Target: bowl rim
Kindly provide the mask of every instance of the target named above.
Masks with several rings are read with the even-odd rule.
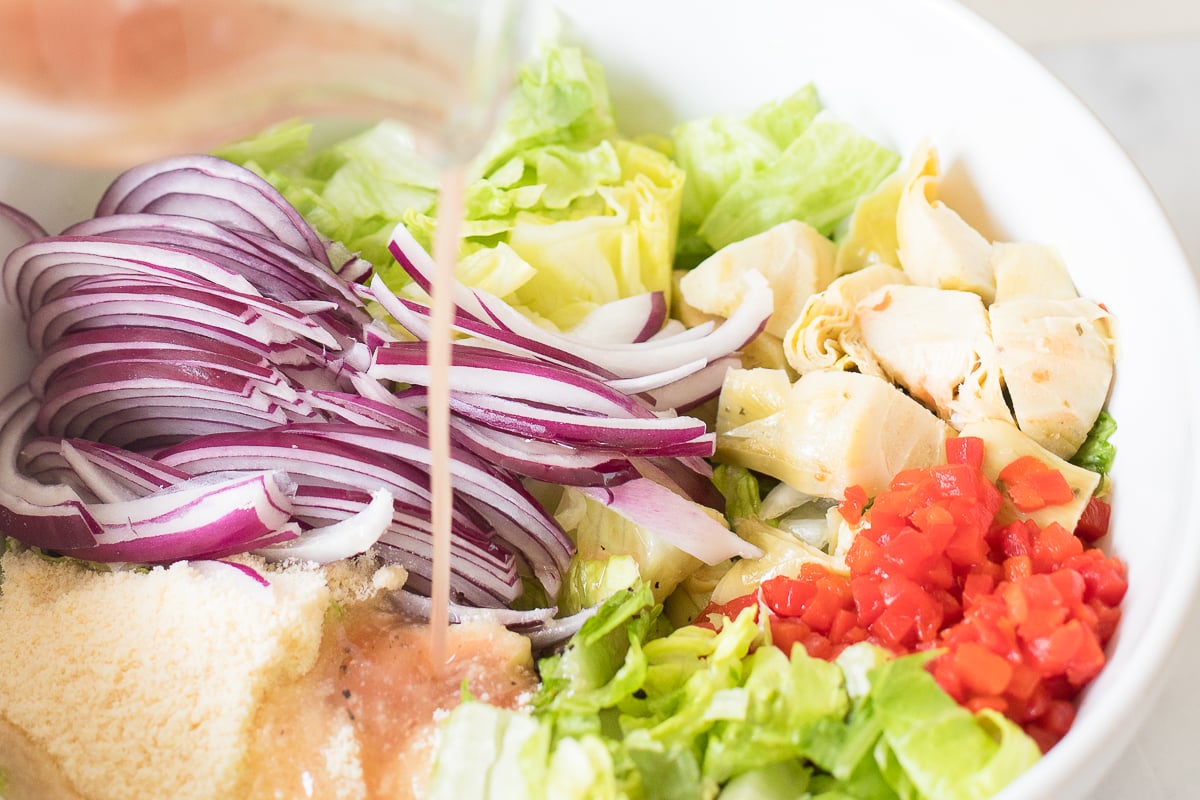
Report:
[[[1145,726],[1155,697],[1163,690],[1161,678],[1171,660],[1172,649],[1180,638],[1189,612],[1200,603],[1200,536],[1182,537],[1175,569],[1166,577],[1154,614],[1111,689],[1119,689],[1117,698],[1087,707],[1087,725],[1074,725],[1068,735],[1037,764],[996,795],[996,800],[1023,800],[1034,796],[1057,797],[1056,791],[1089,792],[1103,779],[1113,762],[1105,763],[1105,769],[1096,770],[1093,755],[1105,748],[1117,755],[1124,754],[1137,732]],[[1032,53],[971,8],[956,0],[915,0],[1012,61],[1041,74],[1046,94],[1053,94],[1062,114],[1071,116],[1075,124],[1092,132],[1094,140],[1111,154],[1104,170],[1120,172],[1122,187],[1139,192],[1130,201],[1153,209],[1157,228],[1146,233],[1169,257],[1169,268],[1183,273],[1177,287],[1187,287],[1192,307],[1200,309],[1200,283],[1162,203],[1123,145],[1086,103]],[[1192,519],[1200,510],[1200,471],[1188,464],[1190,475],[1179,483],[1192,489],[1183,499]],[[1200,341],[1200,326],[1189,320],[1195,341]],[[1120,627],[1109,651],[1119,645]],[[1194,443],[1200,446],[1200,436],[1193,434]],[[1118,488],[1113,504],[1121,502]],[[1118,465],[1115,484],[1120,486]]]

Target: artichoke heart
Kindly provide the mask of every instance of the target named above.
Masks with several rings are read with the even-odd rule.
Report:
[[[800,374],[823,369],[856,370],[865,374],[887,377],[886,373],[863,342],[857,323],[855,311],[860,300],[883,286],[909,283],[907,276],[896,267],[878,263],[838,278],[823,291],[808,298],[799,316],[789,329],[783,340],[784,353],[790,365]]]
[[[1115,331],[1113,318],[1096,303],[1080,298],[1061,300],[1026,297],[993,304],[990,310],[991,325],[1002,376],[1011,397],[1019,428],[1039,444],[1061,458],[1070,458],[1082,444],[1105,403],[1114,374]]]
[[[1070,503],[1045,507],[1028,513],[1019,511],[1006,496],[997,515],[998,522],[1005,523],[1018,519],[1030,519],[1042,528],[1055,521],[1069,531],[1074,531],[1083,512],[1099,484],[1100,476],[1095,472],[1070,464],[1047,450],[1010,423],[988,420],[969,425],[960,432],[962,436],[978,437],[986,443],[983,470],[991,481],[996,481],[1004,467],[1023,456],[1032,456],[1061,473],[1071,488],[1074,498]]]
[[[991,263],[995,278],[996,293],[994,304],[1021,297],[1039,297],[1047,299],[1068,300],[1079,297],[1066,266],[1056,248],[1032,243],[995,243],[992,250]]]
[[[718,427],[716,459],[768,474],[809,495],[840,499],[848,486],[859,484],[872,496],[886,487],[894,474],[906,468],[929,466],[942,460],[945,440],[953,431],[930,411],[885,380],[860,373],[821,370],[804,375],[792,386],[780,410],[735,426]]]
[[[1003,395],[1000,372],[986,311],[979,296],[970,292],[938,289],[925,286],[897,285],[882,288],[863,299],[856,310],[863,341],[886,371],[913,396],[930,407],[957,429],[973,421],[991,419],[1011,421],[1012,417]]]
[[[825,288],[833,279],[835,245],[808,224],[792,220],[778,224],[764,232],[725,246],[686,274],[680,281],[680,290],[687,304],[707,314],[729,317],[740,304],[747,287],[741,277],[750,270],[756,270],[766,278],[774,297],[774,310],[765,327],[766,332],[776,337],[782,337],[800,313],[806,300],[813,294]]]
[[[938,159],[932,148],[925,144],[912,157],[908,181],[899,200],[896,221],[899,259],[904,270],[914,283],[927,286],[970,291],[980,295],[987,302],[992,302],[995,286],[991,263],[991,244],[956,212],[938,199],[940,182]]]

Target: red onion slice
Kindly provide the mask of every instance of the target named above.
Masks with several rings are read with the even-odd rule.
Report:
[[[683,498],[651,480],[642,478],[606,488],[583,488],[579,490],[628,520],[655,533],[665,541],[708,564],[713,565],[732,557],[754,558],[761,557],[762,552],[713,519],[696,504]]]
[[[360,511],[326,526],[309,530],[291,542],[257,550],[257,554],[274,561],[292,560],[309,561],[325,564],[363,554],[376,544],[391,524],[393,509],[393,497],[387,490],[381,489],[372,493],[370,502]]]
[[[218,158],[202,155],[188,155],[157,161],[128,170],[112,183],[99,202],[95,216],[148,211],[160,213],[176,213],[272,235],[280,241],[307,253],[328,267],[329,261],[325,246],[307,223],[272,185],[250,171]]]

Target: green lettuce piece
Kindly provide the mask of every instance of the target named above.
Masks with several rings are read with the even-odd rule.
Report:
[[[697,231],[714,250],[766,230],[781,222],[793,219],[804,221],[826,236],[830,235],[838,224],[851,213],[858,198],[873,189],[897,167],[899,155],[866,137],[848,124],[822,115],[816,119],[768,167],[741,177],[720,196]]]
[[[534,701],[535,708],[557,714],[572,714],[593,717],[603,709],[616,706],[620,701],[634,694],[644,681],[647,665],[642,645],[658,616],[658,608],[653,605],[653,597],[648,587],[643,584],[637,588],[621,592],[610,597],[582,627],[562,652],[538,662],[543,684]]]
[[[708,736],[704,761],[705,775],[720,783],[737,774],[806,755],[804,743],[820,721],[840,722],[846,715],[849,705],[840,670],[836,664],[810,657],[802,648],[796,648],[790,659],[775,647],[762,647],[746,659],[747,677],[738,692],[743,701],[739,710],[728,714],[714,725]]]
[[[588,561],[605,561],[614,556],[628,556],[635,560],[640,578],[649,585],[656,602],[661,602],[688,576],[702,565],[699,560],[666,541],[654,531],[638,525],[610,508],[574,489],[566,488],[554,517],[575,542],[577,559]]]
[[[628,796],[621,788],[616,766],[611,753],[602,739],[592,734],[576,738],[570,737],[559,739],[556,743],[545,771],[544,782],[546,800],[621,800]]]
[[[627,746],[623,748],[637,774],[640,793],[655,800],[695,800],[706,796],[698,762],[693,752],[689,748],[648,746]]]
[[[766,168],[778,159],[785,148],[802,133],[822,108],[814,86],[809,84],[783,100],[767,103],[744,118],[725,114],[681,123],[672,132],[675,157],[688,176],[682,200],[681,225],[686,231],[697,229],[726,190],[740,179]]]
[[[735,526],[741,521],[750,517],[757,517],[761,504],[760,484],[754,473],[743,467],[732,465],[720,464],[714,467],[712,481],[725,500],[725,515],[731,526]]]
[[[973,715],[942,691],[925,668],[931,652],[890,659],[885,651],[866,643],[847,648],[835,663],[810,657],[801,646],[788,656],[766,643],[752,608],[714,629],[685,626],[663,637],[655,625],[659,610],[646,587],[610,597],[560,654],[540,661],[544,682],[533,702],[531,717],[504,712],[455,711],[439,752],[435,784],[447,786],[445,797],[490,798],[501,780],[512,786],[510,797],[687,798],[796,797],[901,799],[986,798],[997,792],[1040,757],[1037,746],[1013,723],[992,711]],[[453,765],[471,764],[473,775],[455,775]]]
[[[576,555],[570,563],[560,591],[558,605],[560,615],[567,616],[598,604],[622,590],[629,589],[639,582],[640,576],[637,562],[629,555],[620,555],[604,560],[588,560]]]
[[[725,784],[718,796],[718,800],[791,800],[804,796],[813,772],[798,759],[778,762],[742,773]]]
[[[548,46],[541,49],[539,56],[520,70],[508,109],[498,129],[472,164],[474,173],[486,176],[519,154],[531,149],[551,144],[593,145],[616,134],[604,73],[599,65],[584,56],[577,47]]]
[[[596,184],[592,194],[575,200],[562,210],[542,205],[514,215],[507,240],[511,247],[538,271],[517,293],[518,301],[562,328],[570,328],[598,306],[625,297],[649,291],[670,291],[684,173],[659,151],[629,141],[617,140],[610,145],[621,170],[616,181]]]
[[[249,166],[261,174],[268,174],[274,171],[287,168],[308,155],[312,125],[298,120],[288,120],[269,128],[250,138],[230,143],[214,151],[214,155],[236,163]]]
[[[1039,747],[1016,724],[999,714],[987,710],[975,715],[958,704],[938,686],[924,664],[937,653],[921,653],[891,660],[872,670],[869,699],[883,732],[883,738],[896,762],[882,766],[884,774],[897,776],[892,788],[900,788],[909,780],[922,797],[932,800],[971,800],[991,797],[1040,758]]]
[[[1112,416],[1102,410],[1081,447],[1070,460],[1071,463],[1106,476],[1111,469],[1116,452],[1115,446],[1108,440],[1116,432],[1117,426]]]
[[[432,800],[456,800],[460,798],[530,800],[543,797],[541,790],[550,739],[548,729],[531,716],[471,701],[460,704],[449,716],[442,727],[440,744],[434,764],[428,797]]]
[[[387,248],[393,228],[408,213],[427,213],[435,207],[438,181],[437,170],[417,149],[409,132],[397,122],[385,122],[315,151],[311,149],[311,125],[296,121],[279,125],[254,138],[235,142],[214,153],[255,171],[271,182],[317,231],[379,267],[384,278],[397,287],[405,283]]]
[[[429,800],[623,800],[628,796],[618,788],[616,772],[612,757],[603,740],[593,735],[553,739],[553,724],[527,714],[467,700],[453,710],[443,725],[428,795]]]

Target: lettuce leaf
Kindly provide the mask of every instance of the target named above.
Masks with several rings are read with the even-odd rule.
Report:
[[[727,188],[702,222],[697,232],[714,250],[766,230],[783,221],[797,219],[807,223],[824,235],[829,236],[838,224],[851,213],[858,198],[873,189],[897,167],[899,155],[868,138],[846,123],[827,116],[819,116],[766,168],[743,176]]]
[[[712,481],[725,500],[725,515],[730,524],[735,526],[744,519],[757,516],[761,506],[761,498],[759,481],[755,474],[746,468],[734,465],[720,464],[713,469]]]
[[[766,104],[744,118],[724,114],[683,123],[673,129],[672,136],[677,161],[687,173],[688,181],[684,191],[681,224],[690,229],[698,228],[723,193],[740,179],[767,167],[775,161],[789,144],[800,135],[822,108],[814,86],[809,84],[782,100]]]
[[[618,138],[603,71],[576,48],[548,45],[520,72],[511,103],[483,152],[468,167],[462,256],[482,261],[491,269],[463,270],[462,282],[499,294],[536,320],[568,330],[598,305],[645,291],[669,291],[685,174],[659,149]],[[400,221],[428,248],[437,220],[437,171],[398,123],[383,123],[354,136],[314,150],[310,146],[311,126],[294,122],[220,149],[217,154],[255,170],[276,186],[322,235],[361,255],[395,291],[409,282],[386,248],[392,229]]]
[[[721,115],[683,123],[672,131],[673,155],[688,175],[682,200],[679,241],[679,263],[688,267],[725,245],[762,232],[785,220],[800,219],[827,235],[852,211],[858,198],[876,187],[898,165],[899,157],[847,125],[824,114],[816,90],[809,84],[786,98],[763,105],[745,117]]]
[[[637,562],[630,555],[619,555],[603,560],[596,560],[574,557],[570,563],[559,594],[558,608],[561,616],[568,616],[601,603],[605,600],[622,590],[631,588],[639,582],[640,576]]]
[[[619,593],[606,601],[561,653],[539,662],[544,681],[527,718],[510,711],[454,711],[443,735],[434,785],[449,787],[441,797],[491,798],[501,776],[512,787],[510,797],[690,798],[701,797],[756,797],[980,799],[994,795],[1041,756],[1035,743],[1014,724],[995,712],[970,713],[942,691],[924,666],[936,653],[922,653],[896,658],[866,642],[847,648],[834,663],[810,657],[801,645],[787,655],[769,644],[752,607],[712,629],[687,625],[663,636],[657,624],[660,609],[645,586]],[[467,763],[475,776],[451,774]]]
[[[959,705],[939,687],[923,665],[937,653],[923,653],[888,661],[872,671],[869,701],[878,717],[884,740],[895,758],[895,766],[884,769],[885,774],[898,770],[925,797],[935,800],[970,800],[991,797],[1041,757],[1038,747],[1016,724],[999,714],[986,710],[974,715]]]
[[[479,175],[490,175],[512,158],[535,148],[556,144],[588,147],[616,134],[604,73],[599,65],[584,56],[577,47],[548,46],[541,49],[537,57],[520,71],[508,108],[496,132],[473,163],[473,171]]]
[[[1117,448],[1109,440],[1118,428],[1113,416],[1102,410],[1082,445],[1069,462],[1104,476],[1111,470]]]

